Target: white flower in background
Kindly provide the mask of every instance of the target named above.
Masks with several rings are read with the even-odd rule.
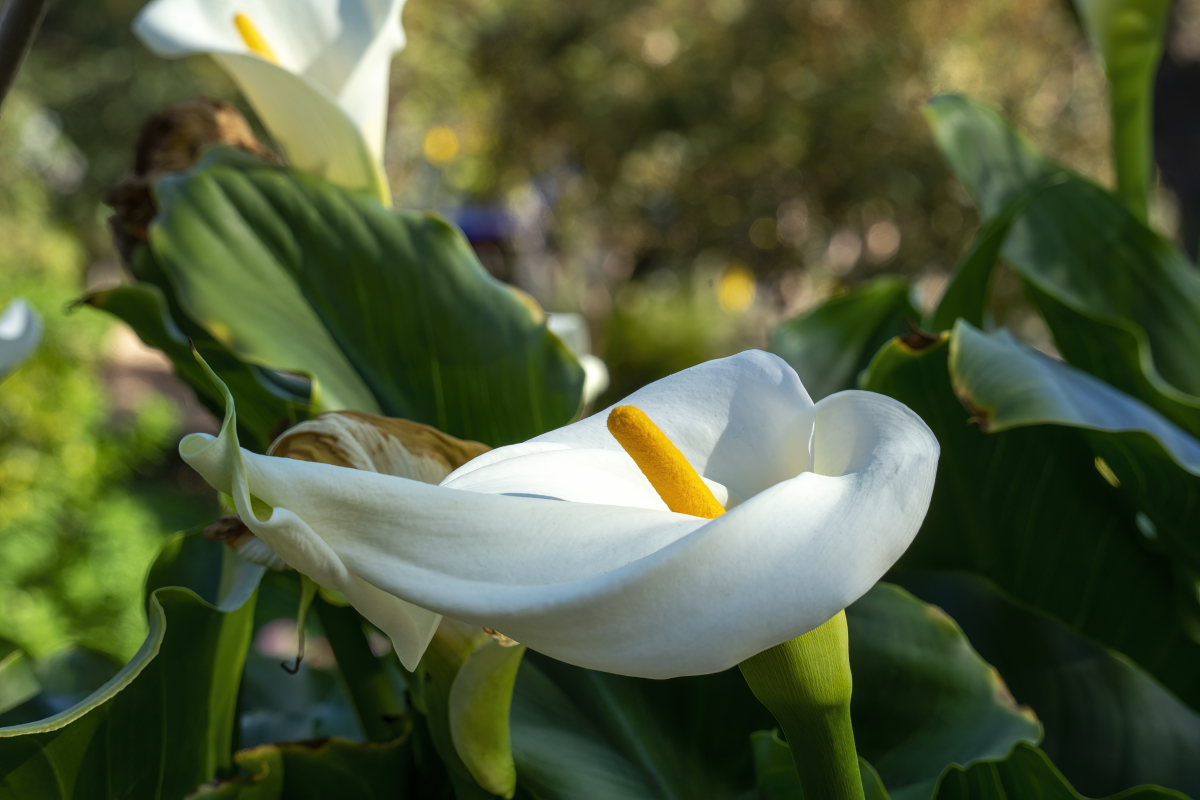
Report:
[[[0,316],[0,379],[4,378],[29,356],[37,346],[42,336],[42,325],[40,317],[23,299],[18,298],[8,305]]]
[[[235,80],[292,166],[348,188],[372,192],[390,203],[390,193],[382,165],[391,59],[406,43],[400,19],[403,0],[153,0],[134,20],[133,31],[155,54],[170,58],[210,53]]]
[[[609,386],[609,374],[605,363],[591,352],[591,338],[586,319],[578,313],[547,313],[547,328],[563,341],[585,370],[585,380],[583,393],[585,405],[592,403]]]
[[[238,448],[231,396],[220,437],[194,433],[181,442],[180,453],[213,487],[230,494],[246,525],[288,564],[330,589],[341,591],[368,619],[389,634],[405,667],[414,669],[442,616],[493,629],[564,662],[621,674],[657,678],[716,672],[819,626],[868,590],[901,555],[917,532],[930,501],[940,447],[926,425],[910,409],[885,396],[859,391],[840,392],[814,405],[793,370],[775,356],[753,351],[694,367],[646,387],[623,401],[643,410],[678,448],[727,512],[713,520],[672,512],[606,427],[607,411],[521,444],[490,451],[466,463],[437,486],[345,467],[257,455]]]

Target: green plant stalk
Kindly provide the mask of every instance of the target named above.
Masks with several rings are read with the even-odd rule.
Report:
[[[1141,65],[1130,65],[1136,77],[1126,74],[1119,77],[1109,76],[1113,163],[1116,176],[1116,195],[1137,218],[1144,222],[1148,220],[1148,207],[1154,173],[1152,137],[1152,120],[1153,82],[1157,60]]]
[[[1075,5],[1092,46],[1102,60],[1109,87],[1113,162],[1116,179],[1116,195],[1134,215],[1144,222],[1148,219],[1148,203],[1154,178],[1152,135],[1153,84],[1163,49],[1163,41],[1171,5],[1170,0],[1075,0]]]
[[[814,630],[743,661],[739,667],[753,693],[775,716],[787,740],[805,797],[826,800],[865,800],[850,715],[852,682],[849,664],[846,617],[843,610]]]
[[[318,618],[333,651],[341,675],[367,739],[372,742],[390,742],[405,733],[405,710],[387,675],[385,659],[378,658],[372,653],[364,631],[362,617],[351,607],[341,607],[328,602],[318,594],[313,603]]]

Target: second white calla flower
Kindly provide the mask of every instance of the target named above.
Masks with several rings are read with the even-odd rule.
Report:
[[[793,370],[776,356],[754,351],[700,365],[659,381],[623,400],[649,414],[704,479],[728,512],[713,520],[672,513],[605,427],[605,412],[527,442],[485,453],[454,472],[439,486],[341,467],[252,454],[237,447],[231,399],[220,437],[194,433],[180,443],[181,454],[212,486],[231,495],[246,525],[290,565],[328,588],[340,590],[366,617],[390,635],[404,665],[414,668],[442,616],[494,629],[561,661],[618,674],[659,678],[719,671],[820,625],[866,592],[903,553],[920,527],[932,494],[940,447],[927,425],[907,407],[885,396],[857,391],[837,393],[814,405]]]
[[[372,192],[389,202],[390,194],[382,165],[391,60],[406,43],[400,17],[405,0],[153,0],[135,19],[133,31],[155,54],[171,58],[210,53],[235,80],[292,166],[347,188]]]

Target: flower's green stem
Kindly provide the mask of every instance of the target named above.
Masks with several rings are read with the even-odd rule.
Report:
[[[846,621],[844,610],[814,630],[743,661],[739,666],[753,693],[774,715],[786,737],[805,796],[825,800],[864,800],[864,796],[850,715],[851,682]]]

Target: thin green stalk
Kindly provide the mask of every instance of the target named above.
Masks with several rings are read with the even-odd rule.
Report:
[[[1152,129],[1153,84],[1163,49],[1163,40],[1171,4],[1169,0],[1075,0],[1075,5],[1093,48],[1102,60],[1109,86],[1113,162],[1116,179],[1116,196],[1142,221],[1148,220],[1148,203],[1154,180]]]
[[[372,653],[364,631],[362,618],[353,608],[334,605],[318,595],[312,604],[336,658],[339,670],[367,739],[373,742],[392,741],[405,732],[404,707],[387,674],[385,659],[378,658]]]
[[[850,715],[851,680],[845,613],[841,611],[827,622],[806,634],[767,650],[738,665],[754,694],[776,717],[789,745],[805,797],[826,800],[865,800]]]
[[[1139,70],[1137,65],[1132,65],[1132,75],[1110,76],[1110,110],[1112,122],[1112,148],[1114,168],[1116,175],[1116,194],[1129,210],[1143,222],[1148,221],[1148,203],[1153,188],[1154,172],[1152,134],[1153,96],[1152,89],[1155,61]]]

